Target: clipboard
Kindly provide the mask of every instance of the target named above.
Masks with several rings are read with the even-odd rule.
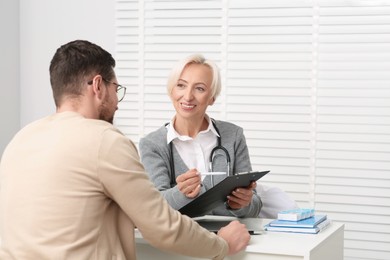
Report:
[[[213,209],[222,204],[227,200],[227,196],[237,187],[245,187],[249,185],[252,181],[256,181],[261,178],[265,175],[271,171],[253,171],[251,172],[240,173],[230,176],[226,177],[225,179],[218,183],[212,188],[208,190],[192,201],[178,210],[181,213],[190,217],[197,217],[206,215]]]

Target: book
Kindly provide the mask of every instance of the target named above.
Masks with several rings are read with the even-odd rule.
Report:
[[[291,209],[293,210],[288,210],[282,211],[278,213],[278,219],[281,220],[293,221],[297,221],[308,218],[314,216],[315,212],[315,210],[313,209]]]
[[[330,225],[331,221],[330,219],[326,219],[320,223],[316,226],[311,228],[309,227],[290,227],[276,226],[272,226],[268,224],[264,226],[264,230],[269,231],[282,232],[299,233],[316,234],[325,229]]]
[[[297,221],[291,221],[281,220],[277,219],[270,222],[269,224],[270,226],[287,227],[306,228],[313,228],[317,226],[320,223],[327,219],[327,215],[314,215],[312,217]]]

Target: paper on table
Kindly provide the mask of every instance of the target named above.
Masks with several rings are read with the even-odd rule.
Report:
[[[205,216],[201,216],[192,218],[193,220],[198,221],[230,221],[238,219],[236,218],[238,217],[228,216],[210,215],[203,215]]]

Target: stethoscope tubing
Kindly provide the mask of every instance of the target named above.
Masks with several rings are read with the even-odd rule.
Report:
[[[222,146],[221,141],[221,135],[218,128],[217,127],[215,122],[214,119],[210,119],[215,129],[218,134],[217,146],[212,149],[209,160],[209,170],[213,172],[213,159],[215,154],[217,150],[222,150],[224,153],[226,158],[227,164],[227,174],[228,176],[232,175],[230,171],[230,169],[231,159],[229,153],[226,148]],[[175,184],[176,186],[175,173],[175,169],[173,156],[173,152],[172,141],[169,143],[170,157],[170,163],[171,172],[170,174],[171,184],[172,188]],[[211,175],[211,182],[213,186],[214,184],[213,175],[212,177]]]

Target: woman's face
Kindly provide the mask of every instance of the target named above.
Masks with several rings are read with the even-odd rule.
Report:
[[[212,80],[212,71],[208,66],[200,64],[189,64],[184,69],[178,80],[177,84],[173,88],[170,96],[176,112],[176,119],[182,119],[203,120],[207,107],[215,102],[211,96],[212,94],[211,86]]]

